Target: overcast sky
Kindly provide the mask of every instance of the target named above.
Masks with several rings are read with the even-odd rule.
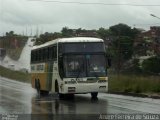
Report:
[[[160,26],[160,19],[155,18],[149,15],[153,14],[160,17],[160,6],[138,6],[116,5],[107,5],[87,4],[65,3],[47,2],[43,2],[24,0],[0,0],[0,35],[4,34],[4,33],[12,30],[18,33],[22,34],[22,33],[26,34],[26,30],[29,36],[31,34],[35,34],[36,29],[38,28],[40,32],[59,32],[62,28],[62,27],[66,26],[73,29],[77,28],[92,29],[97,29],[101,27],[108,28],[113,25],[120,23],[125,23],[132,27],[135,25],[135,27],[148,29],[150,25],[149,24]],[[114,4],[125,4],[148,5],[160,5],[160,0],[58,0],[56,1],[67,2],[97,3]],[[47,0],[50,1],[55,1],[53,0]]]

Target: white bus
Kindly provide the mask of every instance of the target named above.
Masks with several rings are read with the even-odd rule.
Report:
[[[59,97],[61,97],[65,95],[69,95],[87,93],[91,93],[92,98],[96,98],[98,94],[98,92],[107,92],[108,90],[107,66],[111,66],[107,63],[110,63],[107,58],[106,55],[105,45],[103,40],[98,38],[84,37],[74,37],[72,38],[64,38],[53,40],[41,45],[37,46],[33,46],[32,50],[31,51],[31,79],[32,87],[36,89],[41,93],[47,93],[52,92],[52,93],[56,92],[59,93]]]

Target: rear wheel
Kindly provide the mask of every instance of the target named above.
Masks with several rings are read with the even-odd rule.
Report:
[[[41,90],[40,80],[39,79],[35,79],[35,87],[37,91],[38,95],[48,95],[49,93],[49,91]]]
[[[59,98],[60,99],[64,99],[65,98],[65,94],[58,93],[60,94],[58,94]]]
[[[98,93],[99,92],[93,92],[92,91],[91,96],[93,99],[97,99]]]
[[[65,98],[68,99],[74,99],[74,94],[65,94]]]
[[[40,94],[40,83],[39,79],[35,79],[35,89],[36,89],[38,94]]]

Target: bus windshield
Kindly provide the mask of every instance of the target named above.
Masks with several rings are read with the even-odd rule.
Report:
[[[94,77],[106,76],[106,65],[105,56],[103,55],[88,55],[86,56],[87,60],[87,73],[88,77],[89,77],[96,76]]]
[[[65,77],[99,77],[106,76],[106,67],[105,56],[103,55],[65,55],[64,60],[64,64],[65,68],[64,73],[65,71]]]

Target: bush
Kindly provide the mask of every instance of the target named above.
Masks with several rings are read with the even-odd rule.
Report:
[[[140,59],[133,59],[128,61],[123,65],[123,69],[121,71],[122,74],[142,74],[142,71],[140,67],[139,60]]]
[[[154,57],[144,60],[142,64],[142,68],[144,72],[157,74],[160,73],[160,57],[156,56],[157,57]]]

